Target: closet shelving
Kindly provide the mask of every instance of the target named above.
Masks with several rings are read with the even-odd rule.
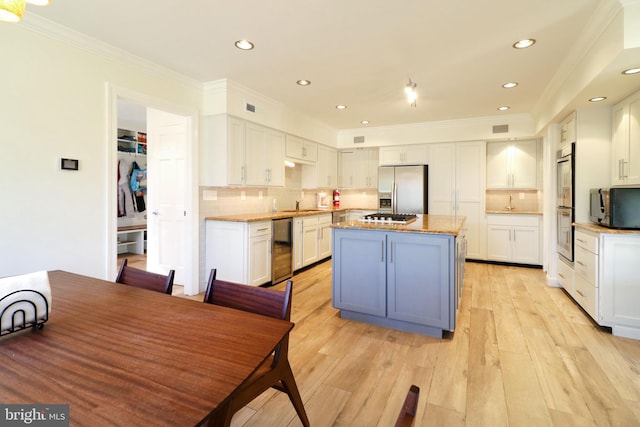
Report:
[[[118,128],[118,151],[141,155],[146,155],[147,151],[147,137],[146,133],[125,129]]]

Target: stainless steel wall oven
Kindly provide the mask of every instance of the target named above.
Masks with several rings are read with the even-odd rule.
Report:
[[[575,143],[571,143],[561,148],[557,153],[557,251],[559,255],[569,263],[573,263],[574,256],[573,253],[574,245],[573,238],[574,234],[575,208],[574,204],[575,174]]]

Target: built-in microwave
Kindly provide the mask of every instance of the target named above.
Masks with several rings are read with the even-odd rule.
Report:
[[[597,224],[611,228],[626,229],[640,229],[640,187],[613,187],[611,188],[592,189],[590,192],[590,220]]]

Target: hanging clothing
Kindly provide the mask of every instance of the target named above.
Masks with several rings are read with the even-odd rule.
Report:
[[[136,210],[139,212],[144,212],[146,208],[144,197],[146,193],[147,172],[147,168],[140,168],[136,162],[133,162],[130,183],[130,187],[133,192],[135,196]]]
[[[129,181],[131,166],[126,161],[120,160],[118,162],[118,181],[117,185],[118,193],[118,217],[125,217],[123,216],[131,217],[135,215],[134,195],[130,188]]]

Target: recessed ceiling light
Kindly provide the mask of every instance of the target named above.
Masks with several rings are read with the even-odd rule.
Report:
[[[340,104],[342,105],[338,105],[337,104],[336,109],[340,110],[344,110],[348,107],[345,105]]]
[[[527,48],[532,46],[536,43],[536,39],[524,39],[516,42],[512,45],[514,48],[518,49],[522,49]]]
[[[254,48],[254,44],[251,42],[247,40],[239,40],[235,42],[235,46],[239,49],[244,50],[250,50]]]
[[[608,99],[605,97],[594,97],[588,100],[591,102],[598,102]]]
[[[364,125],[370,124],[369,123],[369,121],[367,120],[362,120],[360,123]]]
[[[519,85],[518,84],[517,82],[509,82],[502,85],[503,88],[513,88]]]
[[[508,106],[503,106],[496,108],[500,111],[505,111],[510,109],[510,107]]]
[[[298,80],[296,83],[301,86],[307,86],[311,84],[311,82],[310,80],[300,79],[302,80]]]
[[[635,67],[637,68],[633,68],[622,71],[622,74],[627,75],[631,75],[635,74],[640,73],[640,67]]]

